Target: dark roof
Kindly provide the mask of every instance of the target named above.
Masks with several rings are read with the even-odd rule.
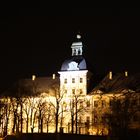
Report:
[[[74,62],[78,63],[78,66],[79,70],[86,70],[87,69],[87,65],[85,60],[84,57],[79,55],[80,56],[73,56],[70,58],[64,61],[61,67],[61,71],[67,71],[67,70],[69,67],[69,63],[74,61]]]
[[[32,79],[22,79],[16,82],[16,84],[15,82],[13,86],[4,92],[3,92],[1,96],[17,96],[19,93],[19,89],[20,91],[20,96],[24,95],[25,96],[31,95],[35,95],[45,92],[47,93],[51,91],[51,89],[53,89],[55,85],[55,87],[59,87],[59,77],[55,77],[55,79],[52,79],[52,77],[40,77],[36,78],[33,82]],[[35,93],[33,93],[33,92],[33,87],[35,91]]]
[[[118,73],[114,75],[113,76],[111,80],[109,79],[109,75],[106,75],[104,79],[92,90],[92,93],[97,93],[97,91],[101,93],[109,93],[113,92],[116,93],[124,91],[124,90],[126,91],[130,90],[128,91],[140,92],[140,73],[129,75],[128,77],[124,77],[126,76],[122,73]]]

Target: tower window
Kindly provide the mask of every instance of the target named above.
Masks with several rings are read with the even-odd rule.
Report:
[[[75,94],[75,89],[72,89],[72,94]]]
[[[76,50],[74,48],[74,53],[72,54],[76,55]]]
[[[83,78],[80,78],[80,83],[84,82],[83,81]]]
[[[67,83],[67,79],[64,79],[64,83],[66,84]]]
[[[78,55],[81,55],[81,52],[79,48],[78,53]]]
[[[72,83],[75,83],[75,78],[72,78]]]

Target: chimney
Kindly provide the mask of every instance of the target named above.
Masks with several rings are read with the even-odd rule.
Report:
[[[109,79],[112,80],[112,71],[110,71],[109,74]]]
[[[32,75],[32,80],[33,82],[36,78],[36,76],[34,75]]]
[[[53,74],[52,79],[55,79],[56,78],[55,74]]]
[[[128,71],[125,71],[125,77],[128,77]]]

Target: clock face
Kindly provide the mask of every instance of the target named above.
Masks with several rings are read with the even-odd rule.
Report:
[[[66,70],[79,70],[78,65],[78,63],[77,63],[73,61],[68,64],[69,68]]]

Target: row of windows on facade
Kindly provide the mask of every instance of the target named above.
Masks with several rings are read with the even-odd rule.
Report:
[[[94,107],[97,107],[102,106],[100,107],[104,107],[108,106],[106,105],[111,106],[115,105],[113,100],[111,100],[110,99],[109,104],[106,104],[108,103],[104,100],[100,101],[96,100],[94,102]],[[132,99],[129,105],[131,107],[135,107],[139,105],[140,104],[139,100],[134,99],[133,101]],[[117,105],[120,105],[121,104],[121,100],[118,100],[117,103]],[[127,102],[126,103],[127,105]]]
[[[131,121],[136,122],[140,120],[138,115],[134,115]],[[104,123],[108,121],[107,118],[103,117],[100,117],[100,123]],[[99,119],[98,116],[95,115],[93,121],[93,123],[98,123]],[[86,116],[86,123],[89,124],[90,122],[90,116]],[[82,117],[80,115],[79,119],[79,123],[80,123],[84,122],[82,121]]]
[[[81,84],[83,82],[83,78],[80,78],[79,81]],[[72,78],[72,83],[75,83],[75,78]],[[67,83],[67,79],[64,79],[64,83],[66,84]]]
[[[95,108],[99,107],[103,107],[112,106],[113,105],[113,101],[111,99],[108,105],[107,102],[104,100],[101,101],[101,102],[97,100],[95,100],[93,106],[93,107],[97,107]],[[90,100],[87,100],[86,103],[86,107],[90,107],[91,105],[91,104]],[[79,102],[80,104],[80,108],[83,108],[83,101]],[[67,107],[66,102],[65,104],[65,110]]]
[[[72,94],[75,94],[76,92],[76,90],[74,89],[72,89]],[[83,92],[83,90],[81,89],[79,89],[79,93],[82,94]],[[66,93],[64,94],[67,94],[67,90],[63,91]]]
[[[94,107],[100,107],[98,106],[106,107],[107,105],[106,101],[104,100],[103,99],[100,104],[100,101],[96,100],[94,102]],[[114,101],[110,100],[109,105],[110,106],[112,106],[113,102]],[[76,92],[76,90],[74,89],[72,89],[72,94],[75,94]],[[83,92],[83,90],[81,89],[79,89],[79,94],[82,94]],[[87,107],[90,107],[90,100],[88,100],[88,104]],[[67,90],[65,90],[65,94],[67,94]]]

